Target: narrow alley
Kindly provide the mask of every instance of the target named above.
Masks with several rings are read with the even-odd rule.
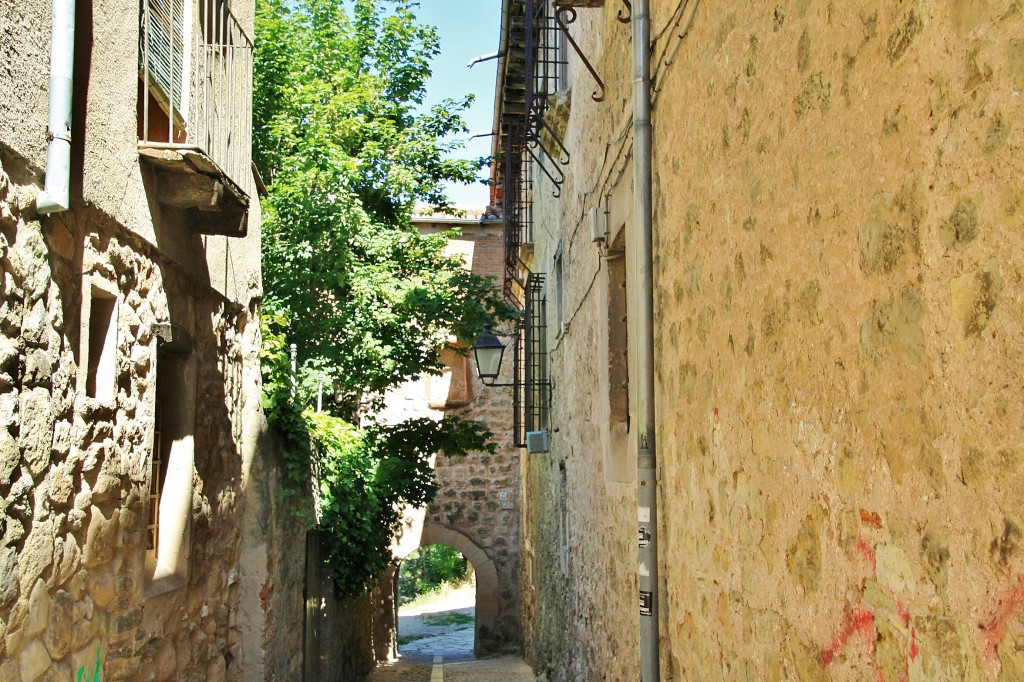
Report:
[[[1024,0],[0,0],[0,682],[1024,682]]]

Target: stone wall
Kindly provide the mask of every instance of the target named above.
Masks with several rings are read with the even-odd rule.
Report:
[[[440,377],[424,377],[389,394],[384,419],[395,420],[426,416],[439,419],[448,415],[481,421],[496,435],[497,453],[474,453],[458,460],[438,455],[434,468],[439,493],[428,509],[408,514],[403,535],[397,539],[396,553],[400,559],[422,544],[440,543],[452,546],[470,559],[477,574],[476,652],[480,655],[521,648],[519,620],[519,582],[518,453],[511,439],[512,415],[512,389],[484,387],[476,376],[471,358],[451,351],[445,355],[446,368]],[[458,226],[462,233],[451,240],[446,252],[464,257],[467,268],[477,275],[499,278],[504,270],[502,224],[434,217],[416,219],[415,224],[425,234]],[[511,381],[511,362],[506,361],[501,382]]]
[[[258,324],[246,308],[226,301],[171,264],[162,261],[156,251],[96,210],[84,207],[41,222],[30,207],[38,187],[20,182],[26,168],[5,153],[0,179],[3,362],[3,424],[0,493],[3,498],[4,545],[0,561],[0,614],[5,680],[70,679],[81,669],[91,675],[98,660],[106,679],[137,679],[148,674],[183,679],[225,679],[238,641],[230,609],[236,599],[238,532],[235,521],[244,399],[258,396],[252,373],[258,350]],[[194,397],[201,406],[194,423],[195,462],[189,510],[190,544],[182,585],[157,595],[146,564],[157,353],[157,327],[171,318],[169,298],[191,312],[187,328],[196,362]],[[109,398],[89,397],[82,365],[90,349],[82,340],[83,288],[101,282],[116,298],[113,386],[117,392]]]
[[[519,482],[518,477],[519,453],[512,440],[512,388],[485,388],[478,378],[471,357],[452,356],[450,362],[457,365],[449,386],[446,414],[480,421],[496,435],[496,454],[474,453],[458,460],[439,456],[435,472],[440,492],[427,511],[427,523],[455,531],[466,537],[492,561],[497,575],[496,593],[477,600],[478,626],[483,612],[493,613],[493,628],[477,627],[476,649],[479,654],[518,650],[521,646],[519,603],[519,521],[518,514]],[[500,277],[503,270],[504,240],[498,224],[480,232],[463,231],[462,235],[452,241],[451,250],[465,250],[469,244],[472,256],[467,262],[476,275]],[[511,381],[511,356],[505,359],[502,382]],[[486,587],[480,579],[487,567],[475,565],[478,577],[478,591]]]
[[[51,7],[45,0],[0,5],[0,58],[7,66],[0,79],[0,279],[0,655],[0,679],[16,681],[87,679],[240,680],[241,632],[237,619],[241,577],[248,569],[240,563],[242,498],[262,421],[260,404],[258,299],[261,294],[258,202],[250,203],[247,237],[229,238],[193,233],[186,211],[157,203],[159,177],[140,161],[137,138],[139,3],[125,0],[77,4],[71,160],[71,210],[43,217],[35,213],[45,167]],[[254,181],[248,175],[234,179],[255,199]],[[160,519],[151,535],[151,511],[159,506]],[[155,466],[154,452],[164,452],[164,467]],[[243,16],[251,29],[251,5]],[[160,505],[149,497],[160,490]]]
[[[1017,349],[1022,325],[1024,135],[1019,125],[1024,77],[1024,14],[1018,1],[947,1],[842,3],[801,0],[757,6],[740,2],[698,5],[690,33],[678,47],[675,38],[691,7],[654,2],[655,132],[655,330],[661,537],[662,670],[664,679],[1009,680],[1024,677],[1021,536],[1022,359]],[[590,102],[590,76],[577,68],[566,137],[573,158],[559,203],[536,190],[537,210],[555,215],[551,238],[538,230],[536,270],[547,271],[559,238],[566,255],[564,294],[572,318],[565,334],[552,342],[556,434],[551,455],[523,461],[525,624],[528,657],[554,679],[630,679],[638,673],[635,483],[616,481],[604,452],[608,425],[602,333],[610,327],[603,299],[611,261],[575,229],[591,205],[622,217],[615,195],[629,185],[628,27],[615,23],[619,2],[583,11],[575,31],[609,88],[604,104]]]

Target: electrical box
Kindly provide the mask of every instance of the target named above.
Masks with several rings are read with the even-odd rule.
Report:
[[[541,431],[532,431],[525,434],[526,451],[530,454],[545,453],[550,451],[549,431],[543,430]]]
[[[595,206],[590,208],[589,215],[592,243],[598,243],[603,242],[607,236],[607,222],[605,213],[600,206]]]

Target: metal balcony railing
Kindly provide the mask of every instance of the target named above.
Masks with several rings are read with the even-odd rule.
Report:
[[[251,132],[253,44],[228,8],[225,0],[142,0],[139,70],[142,85],[139,134],[141,146],[192,148],[204,153],[238,188],[245,187],[243,180],[251,170]]]

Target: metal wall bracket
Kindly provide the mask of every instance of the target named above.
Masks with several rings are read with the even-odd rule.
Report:
[[[632,9],[630,0],[622,0],[622,1],[626,8],[626,13],[624,14],[622,9],[619,10],[617,14],[617,20],[621,23],[630,23],[632,14]]]
[[[558,5],[555,10],[555,18],[559,28],[575,52],[598,85],[599,89],[592,94],[592,99],[596,102],[602,102],[605,97],[605,85],[593,66],[569,32],[568,25],[574,23],[578,17],[578,13],[575,8],[570,6]]]

